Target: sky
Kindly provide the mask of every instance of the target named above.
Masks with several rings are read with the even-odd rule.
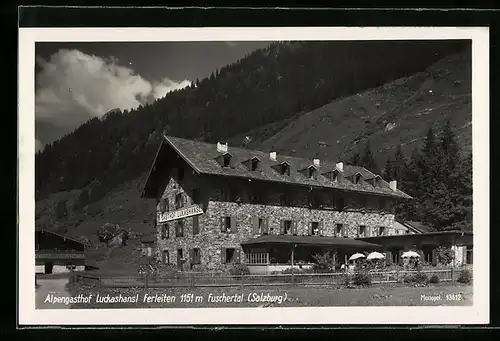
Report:
[[[149,101],[163,97],[170,91],[186,87],[196,80],[209,76],[215,69],[233,62],[254,50],[267,46],[269,42],[183,42],[151,43],[143,42],[111,43],[107,42],[71,43],[58,42],[56,43],[36,43],[35,50],[36,57],[35,74],[35,124],[36,150],[72,131],[92,117],[100,117],[110,110],[117,108],[124,110],[134,108]]]

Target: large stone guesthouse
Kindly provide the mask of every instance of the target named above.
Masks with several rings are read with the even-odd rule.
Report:
[[[176,265],[180,270],[192,269],[221,270],[233,263],[243,263],[249,266],[253,273],[299,263],[310,263],[314,254],[335,250],[336,263],[343,263],[351,252],[381,250],[380,245],[363,241],[357,238],[394,235],[399,233],[394,227],[395,202],[412,198],[399,190],[395,181],[387,182],[379,176],[362,167],[316,159],[306,159],[281,155],[275,153],[228,147],[227,143],[211,144],[169,136],[165,136],[158,151],[141,197],[157,199],[157,209],[155,223],[157,230],[156,257],[164,263]]]

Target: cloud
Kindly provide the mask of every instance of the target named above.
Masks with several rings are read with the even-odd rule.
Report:
[[[56,127],[71,126],[75,128],[90,118],[102,116],[111,109],[118,108],[122,110],[135,108],[151,100],[163,97],[170,91],[183,88],[190,85],[190,81],[177,82],[166,78],[159,82],[151,82],[145,79],[129,67],[119,65],[119,60],[113,57],[105,58],[93,55],[89,55],[77,50],[71,50],[61,49],[47,60],[37,57],[36,61],[40,71],[36,76],[37,86],[35,97],[35,118],[39,121],[49,122]]]

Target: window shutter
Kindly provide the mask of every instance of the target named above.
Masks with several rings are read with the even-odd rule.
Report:
[[[292,233],[293,235],[297,235],[297,221],[292,221]]]
[[[190,249],[189,252],[189,264],[195,264],[194,261],[194,249]]]
[[[313,233],[312,229],[312,225],[313,225],[311,221],[308,226],[308,235],[312,235],[312,231]]]
[[[221,232],[226,232],[225,225],[225,217],[223,217],[225,216],[221,217],[220,222],[220,228]]]
[[[226,263],[226,248],[222,247],[221,250],[221,263],[224,264]]]
[[[193,216],[192,220],[193,228],[193,235],[195,235],[199,233],[199,216]]]
[[[258,234],[259,232],[259,218],[255,217],[252,217],[252,226],[253,232],[254,234]]]
[[[263,234],[268,234],[269,232],[269,220],[270,219],[266,218],[264,219],[263,220]]]
[[[280,234],[284,234],[285,230],[284,222],[282,219],[280,222]]]
[[[230,222],[230,226],[231,224],[230,228],[232,233],[236,233],[237,232],[236,217],[232,216],[234,217],[231,217]]]
[[[324,234],[324,222],[321,220],[318,225],[319,233],[320,236],[323,236]]]
[[[234,254],[234,260],[236,264],[239,264],[241,261],[241,256],[240,251],[239,249],[235,249]]]
[[[435,249],[433,249],[432,252],[432,265],[435,266],[438,264],[437,254],[437,250]]]
[[[385,252],[386,256],[386,265],[391,265],[392,263],[392,253],[391,251],[387,251]]]

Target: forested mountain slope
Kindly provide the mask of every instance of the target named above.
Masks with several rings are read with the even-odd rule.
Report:
[[[171,93],[152,104],[128,112],[111,114],[104,120],[92,119],[68,135],[48,146],[36,156],[36,194],[38,199],[52,193],[90,187],[92,201],[102,198],[113,188],[142,174],[150,166],[162,132],[181,137],[213,141],[229,138],[256,128],[296,117],[329,103],[334,99],[346,97],[423,70],[440,58],[468,46],[466,42],[363,42],[344,41],[340,42],[313,42],[275,43],[215,72],[212,76],[197,82],[190,87]]]

